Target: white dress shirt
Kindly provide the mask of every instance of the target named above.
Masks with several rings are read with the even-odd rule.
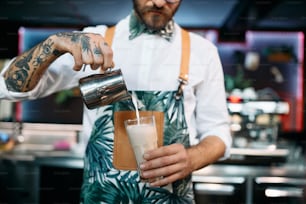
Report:
[[[223,72],[217,49],[211,42],[198,35],[190,33],[191,47],[188,85],[184,88],[184,102],[185,114],[190,134],[190,138],[191,144],[195,144],[200,140],[210,135],[215,135],[221,138],[226,145],[226,153],[224,158],[229,155],[232,140],[229,128],[229,118],[226,101]],[[181,34],[179,25],[175,24],[175,33],[171,42],[164,39],[159,36],[147,34],[142,34],[134,39],[129,41],[129,16],[117,23],[113,41],[114,61],[117,68],[121,68],[128,90],[146,90],[150,91],[159,90],[176,90],[178,86],[178,79],[180,71],[181,41]],[[98,70],[94,71],[88,67],[83,71],[77,72],[72,70],[74,62],[71,54],[65,54],[52,63],[36,87],[31,91],[24,93],[11,92],[7,90],[3,76],[7,68],[5,67],[0,76],[0,99],[22,100],[27,99],[32,99],[48,95],[57,91],[74,87],[78,85],[78,80],[82,77],[99,72]],[[84,112],[83,123],[85,136],[89,137],[94,122],[99,115],[99,110],[89,110],[84,106]],[[94,27],[88,27],[83,30],[86,32],[92,32],[99,33],[103,35],[107,27],[102,25]]]

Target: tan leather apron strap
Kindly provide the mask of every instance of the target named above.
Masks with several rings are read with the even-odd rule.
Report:
[[[115,26],[113,26],[108,28],[107,27],[105,34],[104,39],[105,37],[105,40],[111,48],[112,44],[112,43],[115,30]]]
[[[189,32],[184,29],[182,29],[181,34],[182,42],[182,46],[181,61],[180,74],[179,78],[186,83],[187,83],[188,79],[189,66],[190,56],[190,39]]]
[[[182,97],[183,93],[184,86],[188,83],[189,64],[190,58],[190,39],[189,32],[183,29],[182,28],[181,34],[182,42],[181,61],[180,73],[179,80],[179,85],[175,95],[175,98],[178,100]]]

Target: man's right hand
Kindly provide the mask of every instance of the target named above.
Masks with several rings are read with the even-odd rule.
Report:
[[[108,45],[105,40],[101,35],[92,33],[76,32],[64,32],[62,33],[58,33],[50,37],[55,44],[55,49],[59,50],[60,53],[64,53],[68,52],[72,54],[75,61],[75,65],[73,69],[77,71],[81,70],[84,64],[90,65],[92,69],[96,69],[101,68],[103,71],[114,66],[113,59],[113,54],[112,50]]]
[[[36,86],[44,72],[48,69],[49,65],[61,55],[68,52],[71,53],[75,61],[74,70],[79,71],[83,65],[90,65],[92,69],[96,69],[101,68],[102,71],[114,67],[112,49],[108,46],[104,38],[98,34],[78,32],[64,32],[52,35],[31,49],[25,52],[16,58],[4,75],[8,89],[11,91],[24,92],[32,90]]]

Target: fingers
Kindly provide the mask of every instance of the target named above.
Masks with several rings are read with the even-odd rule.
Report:
[[[184,178],[191,173],[188,169],[188,167],[185,163],[179,162],[181,163],[177,163],[167,166],[165,166],[158,168],[147,170],[142,170],[141,173],[141,177],[145,180],[150,181],[150,185],[153,186],[161,186],[166,185],[180,179]]]
[[[109,69],[107,68],[112,68],[114,64],[113,63],[113,54],[112,50],[109,45],[105,42],[103,42],[101,46],[101,48],[103,55],[104,62],[102,67],[100,67],[104,70]]]
[[[85,33],[81,33],[79,39],[79,43],[75,44],[71,52],[74,58],[75,62],[74,70],[78,71],[82,69],[83,64],[90,65],[91,69],[95,70],[99,68],[103,70],[114,67],[113,58],[113,52],[110,46],[105,42],[103,37],[101,35],[97,34]]]
[[[73,56],[75,63],[74,67],[72,68],[76,71],[80,71],[83,66],[83,64],[82,55],[80,51],[78,52],[74,52]]]
[[[104,62],[103,55],[101,48],[99,47],[95,44],[93,44],[94,47],[90,57],[91,57],[92,61],[88,63],[90,64],[92,69],[95,70],[99,68]]]
[[[190,168],[188,155],[186,150],[183,145],[179,144],[172,144],[174,145],[165,146],[152,151],[147,152],[144,156],[145,162],[140,166],[141,172],[141,176],[145,179],[152,181],[154,181],[150,183],[153,186],[160,186],[168,184],[185,177],[192,172]],[[153,179],[158,178],[160,179]]]
[[[181,179],[186,176],[182,176],[181,173],[181,172],[177,172],[179,173],[168,175],[170,176],[160,176],[150,177],[153,178],[159,178],[157,179],[148,179],[151,180],[154,182],[150,182],[150,186],[156,186],[154,187],[164,186],[174,182],[177,180]]]
[[[147,160],[153,160],[151,159],[159,158],[165,156],[173,155],[179,152],[184,151],[185,151],[185,147],[181,144],[171,144],[173,145],[163,146],[157,149],[149,151],[144,154],[144,159]]]

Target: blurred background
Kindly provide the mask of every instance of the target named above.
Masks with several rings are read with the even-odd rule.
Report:
[[[218,48],[224,71],[228,106],[231,118],[231,127],[233,139],[232,157],[195,172],[193,178],[197,203],[305,203],[306,172],[305,99],[305,59],[306,0],[182,0],[181,7],[175,17],[176,21],[183,27],[212,41]],[[0,203],[77,203],[82,174],[84,143],[82,137],[82,101],[77,87],[71,90],[66,90],[38,100],[11,103],[0,99]],[[16,55],[30,48],[51,34],[60,31],[79,30],[86,26],[105,24],[111,26],[131,12],[132,1],[102,0],[1,0],[0,5],[0,69]]]

